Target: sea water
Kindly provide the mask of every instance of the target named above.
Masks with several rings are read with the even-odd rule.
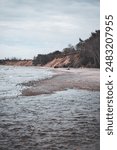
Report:
[[[21,85],[23,84],[20,84],[26,82],[30,81],[39,80],[51,77],[53,76],[54,72],[50,71],[49,69],[45,69],[37,67],[28,67],[12,66],[0,66],[0,97],[12,96],[16,96],[16,95],[20,94],[23,87]]]
[[[54,73],[48,69],[45,69],[33,67],[18,67],[4,66],[0,66],[0,150],[99,150],[100,130],[100,100],[100,93],[97,91],[92,91],[82,90],[70,89],[63,91],[59,91],[52,94],[41,95],[33,96],[22,96],[20,95],[22,87],[20,83],[27,82],[31,80],[39,80],[52,77]]]

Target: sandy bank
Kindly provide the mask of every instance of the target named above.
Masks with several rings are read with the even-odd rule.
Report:
[[[15,60],[17,61],[8,60],[10,61],[6,60],[4,61],[4,65],[17,66],[32,66],[32,60]]]
[[[60,68],[56,69],[53,70],[56,71],[56,75],[49,79],[47,79],[35,82],[34,80],[34,85],[31,81],[31,84],[35,86],[31,87],[27,87],[29,88],[23,90],[22,93],[22,95],[27,96],[37,95],[44,94],[49,94],[54,92],[57,91],[68,89],[79,89],[94,90],[99,91],[100,89],[100,70],[98,69],[91,69],[87,68],[73,69],[68,70]]]

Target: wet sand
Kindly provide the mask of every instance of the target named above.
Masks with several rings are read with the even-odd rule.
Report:
[[[22,95],[25,96],[31,96],[45,94],[50,94],[57,91],[60,91],[68,89],[83,89],[95,91],[99,91],[100,89],[100,71],[99,69],[89,68],[91,69],[87,68],[72,69],[68,70],[63,68],[60,68],[56,69],[50,69],[56,73],[52,78],[51,76],[51,78],[38,81],[31,81],[27,83],[23,83],[23,85],[28,86],[28,87],[22,90]]]

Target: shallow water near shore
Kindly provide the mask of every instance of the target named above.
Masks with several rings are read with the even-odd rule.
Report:
[[[100,117],[99,119],[100,113],[100,104],[99,100],[100,94],[98,91],[92,91],[82,90],[68,89],[64,91],[59,91],[52,94],[48,94],[35,96],[19,96],[18,90],[23,87],[19,86],[16,93],[12,95],[11,91],[10,94],[5,91],[7,93],[2,93],[1,86],[0,89],[1,94],[0,97],[0,150],[61,150],[99,150],[100,145],[99,141],[100,137]],[[51,77],[53,74],[50,70],[43,71],[36,68],[31,68],[23,67],[25,68],[20,68],[20,72],[16,67],[15,72],[15,81],[12,88],[9,90],[13,91],[16,84],[22,82],[26,81],[39,79]],[[4,90],[8,82],[12,82],[6,75],[3,83],[4,76],[0,77],[0,82],[4,84]],[[17,77],[21,74],[21,69],[22,71],[22,76],[26,75],[26,72],[28,72],[27,75],[31,74],[30,78],[26,77],[19,81]],[[9,74],[7,71],[11,72],[11,68],[10,71],[8,66],[4,69],[9,69],[3,74]],[[33,75],[32,70],[36,70],[34,74],[38,76]],[[13,71],[11,74],[12,77],[14,77]],[[9,86],[13,84],[9,83]],[[24,73],[22,69],[24,69]],[[3,72],[4,67],[2,71]]]
[[[22,84],[20,83],[24,83],[30,81],[45,79],[54,76],[52,75],[56,74],[48,69],[45,69],[37,67],[28,67],[12,66],[0,66],[0,97],[12,96],[16,96],[22,93],[21,92],[21,91],[24,86],[23,87],[21,86]]]

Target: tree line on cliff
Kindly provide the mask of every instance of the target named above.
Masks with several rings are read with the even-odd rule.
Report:
[[[57,68],[58,67],[72,67],[76,68],[83,67],[100,68],[100,30],[96,30],[95,32],[92,32],[89,38],[85,40],[83,40],[80,38],[79,37],[79,42],[74,46],[73,46],[69,44],[68,47],[65,48],[61,51],[57,50],[51,53],[47,54],[39,54],[32,60],[32,64],[36,66],[37,65],[43,66],[46,65],[48,66]],[[0,64],[4,65],[8,63],[7,62],[17,63],[19,61],[23,61],[20,59],[18,59],[14,57],[15,58],[8,59],[10,58],[6,58],[2,60],[0,60]],[[26,61],[27,64],[27,60],[23,60]],[[29,61],[31,61],[30,59]]]
[[[33,65],[40,65],[42,66],[47,64],[55,59],[61,60],[59,59],[62,58],[69,58],[69,60],[67,64],[61,65],[61,67],[76,67],[74,68],[83,67],[92,67],[99,68],[100,66],[100,30],[96,30],[95,32],[92,32],[89,38],[85,40],[83,40],[80,38],[79,37],[79,41],[75,46],[69,45],[69,46],[65,48],[61,51],[58,50],[48,54],[39,54],[35,57],[34,57],[33,61]],[[56,65],[55,67],[57,67]],[[67,56],[69,57],[66,57]]]

